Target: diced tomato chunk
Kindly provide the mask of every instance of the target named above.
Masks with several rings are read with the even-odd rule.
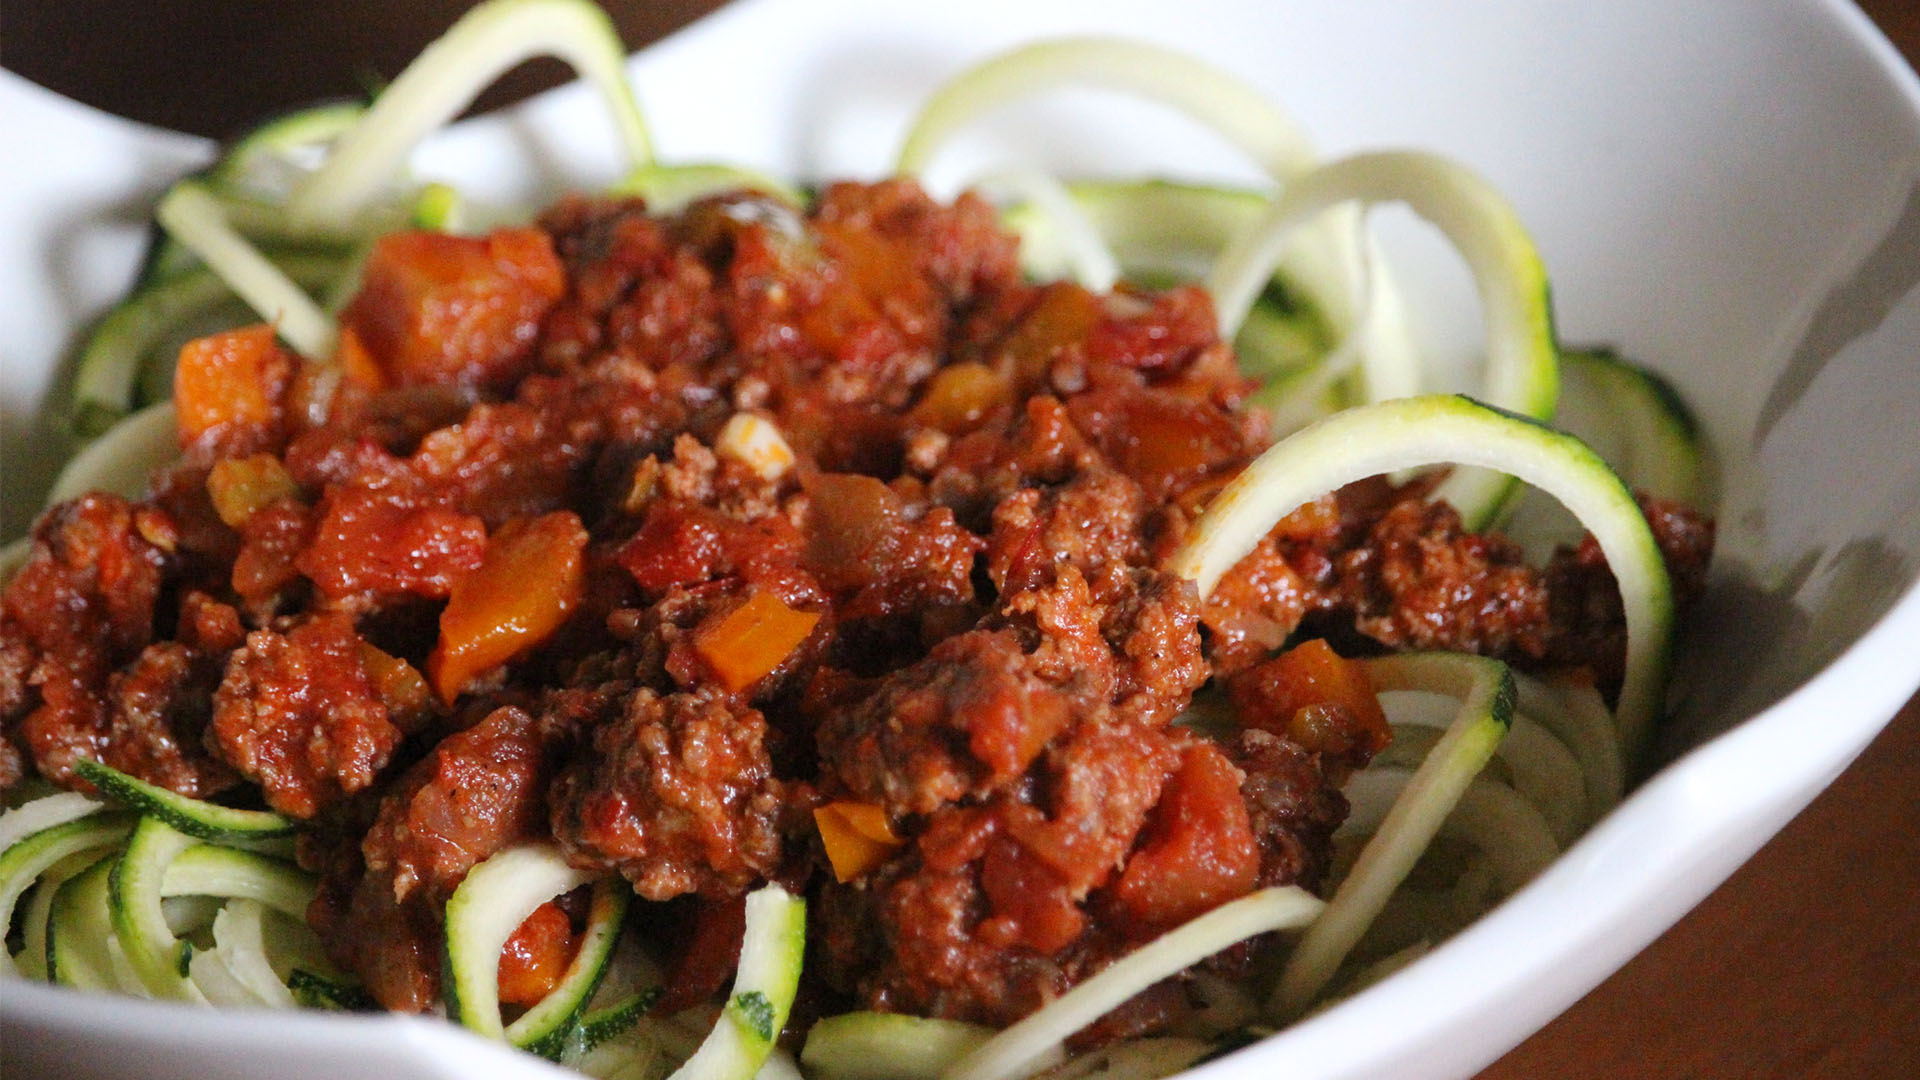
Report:
[[[459,577],[479,565],[487,535],[481,519],[438,506],[418,507],[394,499],[390,494],[365,488],[334,486],[324,496],[310,546],[297,557],[296,567],[312,579],[323,594],[337,600],[360,596],[382,599],[403,594],[434,598],[446,597]]]
[[[1252,890],[1260,867],[1260,852],[1240,790],[1241,773],[1211,745],[1196,745],[1184,753],[1180,769],[1170,779],[1143,832],[1142,840],[1112,888],[1113,898],[1138,928],[1151,934],[1183,922]]]
[[[1237,459],[1242,450],[1239,432],[1231,417],[1207,403],[1196,402],[1169,391],[1140,388],[1115,388],[1076,396],[1068,408],[1076,425],[1093,437],[1105,456],[1128,475],[1147,483],[1185,477]]]
[[[613,558],[646,590],[660,594],[676,586],[691,586],[735,573],[751,581],[763,581],[778,577],[791,565],[801,538],[788,520],[778,514],[743,522],[703,505],[671,499],[654,500],[639,531],[616,552]]]
[[[276,344],[272,326],[261,324],[195,339],[182,348],[175,370],[174,397],[180,438],[183,446],[210,440],[222,451],[238,453],[270,447],[280,426],[282,397],[295,365],[294,359]]]
[[[653,505],[641,527],[615,554],[615,561],[628,571],[643,589],[662,594],[672,587],[698,584],[711,579],[729,565],[723,534],[725,520],[705,507],[662,501]]]
[[[510,380],[529,357],[542,318],[565,291],[565,272],[546,232],[531,228],[507,228],[478,239],[424,231],[395,232],[378,240],[363,270],[361,290],[342,313],[342,325],[354,335],[351,348],[364,350],[388,381],[400,385],[444,383],[485,384]]]
[[[1021,945],[1044,954],[1056,953],[1076,940],[1086,928],[1086,914],[1075,901],[1064,877],[1051,865],[1013,837],[1003,835],[992,840],[981,866],[981,882],[994,914],[980,925],[982,939],[1000,948]]]
[[[689,929],[671,940],[685,941],[684,950],[678,954],[665,982],[663,993],[653,1009],[653,1015],[670,1015],[711,998],[723,988],[737,967],[745,931],[745,897],[720,900],[700,899]]]
[[[499,999],[503,1004],[531,1007],[548,995],[558,985],[572,961],[579,944],[568,916],[556,903],[550,901],[537,908],[516,930],[502,948],[498,970]]]
[[[1377,696],[1361,665],[1339,656],[1323,639],[1312,639],[1229,680],[1230,693],[1243,722],[1292,739],[1310,750],[1352,768],[1359,768],[1387,746],[1392,736]]]
[[[585,582],[584,553],[588,536],[578,517],[568,510],[511,521],[490,539],[479,567],[456,582],[440,620],[440,639],[428,662],[428,675],[442,700],[451,703],[471,679],[536,647],[558,630],[582,597]]]

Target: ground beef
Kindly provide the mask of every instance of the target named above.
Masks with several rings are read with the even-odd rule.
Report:
[[[546,792],[567,734],[519,709],[508,707],[494,711],[475,726],[446,737],[380,799],[377,816],[359,844],[360,859],[339,858],[308,915],[335,961],[359,977],[382,1006],[404,1012],[423,1012],[437,999],[441,964],[441,912],[448,897],[475,864],[513,844],[546,834]]]
[[[1076,704],[1066,691],[1037,677],[1015,633],[982,629],[946,639],[919,662],[875,681],[865,692],[846,694],[819,711],[816,735],[823,777],[857,799],[882,803],[898,814],[925,813],[967,797],[980,798],[1019,780],[1036,757],[1070,720]]]
[[[1245,775],[1240,788],[1247,805],[1251,828],[1260,848],[1259,883],[1263,886],[1294,884],[1317,891],[1325,875],[1332,833],[1347,817],[1346,799],[1329,784],[1320,762],[1296,742],[1254,727],[1239,733],[1237,739],[1227,744],[1228,755]]]
[[[771,877],[781,862],[783,820],[794,817],[785,786],[773,776],[766,746],[766,723],[759,713],[715,692],[664,695],[642,688],[629,697],[620,716],[599,726],[552,786],[552,832],[575,865],[618,869],[646,899],[663,900],[689,893],[723,896],[738,894],[754,881]]]
[[[1170,923],[1251,889],[1260,865],[1260,849],[1240,794],[1241,773],[1210,743],[1176,729],[1087,722],[1049,748],[1030,791],[1000,793],[985,804],[948,806],[933,813],[911,848],[861,883],[827,888],[819,921],[826,977],[868,1007],[998,1024],[1010,1023]]]
[[[345,615],[325,614],[305,622],[284,634],[267,630],[253,632],[231,658],[214,704],[213,731],[222,756],[250,781],[260,785],[269,804],[283,813],[307,819],[325,804],[367,788],[386,765],[400,737],[386,702],[364,664],[362,641]]]
[[[110,679],[108,733],[100,760],[111,767],[186,795],[207,796],[230,787],[236,778],[226,764],[210,756],[203,744],[223,657],[207,654],[177,642],[158,642],[145,648],[134,662]]]
[[[1596,542],[1589,535],[1578,545],[1557,550],[1542,577],[1550,598],[1551,623],[1544,661],[1551,667],[1587,667],[1594,671],[1600,686],[1609,693],[1617,689],[1624,674],[1626,630],[1618,584]],[[1715,534],[1713,522],[1687,507],[1641,495],[1639,501],[1662,553],[1674,591],[1677,610],[1686,612],[1702,592]]]
[[[0,743],[6,743],[12,749],[5,736],[11,726],[10,719],[24,714],[30,706],[32,692],[28,682],[36,659],[36,653],[27,640],[24,632],[0,615]],[[0,785],[0,791],[11,785],[10,781]]]
[[[1456,512],[1446,504],[1404,499],[1374,523],[1363,544],[1338,558],[1339,590],[1361,633],[1398,649],[1445,650],[1538,658],[1545,653],[1549,616],[1548,596],[1537,572],[1525,564],[1520,548],[1495,535],[1466,533]]]
[[[111,690],[114,672],[137,658],[152,638],[155,609],[169,570],[176,532],[165,513],[106,494],[93,494],[55,508],[35,526],[32,555],[0,598],[0,653],[8,654],[11,669],[26,669],[26,692],[9,692],[9,713],[0,714],[0,730],[25,744],[40,775],[62,783],[70,782],[75,758],[101,759],[115,743],[150,743],[151,755],[130,744],[121,757],[133,765],[148,757],[162,769],[151,780],[181,779],[199,791],[195,769],[174,769],[179,757],[165,748],[178,745],[152,711],[137,703],[116,732],[113,719],[121,704]],[[136,681],[135,694],[151,688],[145,679]]]

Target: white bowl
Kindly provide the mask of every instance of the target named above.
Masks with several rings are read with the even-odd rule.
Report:
[[[1330,152],[1385,145],[1435,147],[1480,169],[1513,199],[1541,242],[1568,341],[1610,341],[1667,372],[1699,412],[1720,454],[1724,494],[1711,593],[1684,654],[1662,771],[1523,893],[1425,959],[1367,992],[1195,1076],[1459,1077],[1493,1060],[1605,977],[1705,895],[1837,774],[1920,683],[1920,438],[1920,84],[1860,13],[1835,1],[1656,0],[1620,5],[1488,0],[1429,2],[974,0],[962,5],[902,5],[882,0],[747,0],[638,56],[632,68],[668,158],[733,160],[805,177],[882,173],[911,107],[945,74],[1020,39],[1095,28],[1158,40],[1215,60],[1287,102]],[[140,205],[210,150],[202,142],[119,123],[0,73],[0,237],[0,353],[7,491],[0,526],[17,533],[48,470],[32,415],[71,332],[124,288],[138,254]],[[0,1037],[9,1076],[531,1077],[564,1075],[435,1022],[396,1018],[220,1014],[9,983],[0,994]],[[573,87],[447,133],[425,152],[421,169],[494,194],[552,191],[566,178],[609,177],[615,165],[598,103]],[[990,144],[1072,172],[1245,175],[1230,153],[1158,111],[1067,94],[991,124]],[[1431,300],[1457,299],[1457,283],[1427,269],[1418,237],[1396,234]],[[1433,318],[1440,339],[1469,345],[1464,318]]]

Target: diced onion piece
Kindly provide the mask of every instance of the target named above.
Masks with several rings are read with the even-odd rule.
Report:
[[[239,529],[258,511],[276,502],[299,496],[299,488],[278,458],[267,453],[243,458],[219,458],[211,468],[205,485],[216,513],[229,527]]]
[[[748,413],[736,413],[722,428],[715,441],[715,450],[721,456],[731,458],[749,467],[755,474],[768,481],[777,481],[793,467],[796,459],[791,447],[773,423],[761,417]]]
[[[1458,396],[1438,395],[1385,402],[1348,410],[1303,429],[1264,452],[1215,497],[1167,568],[1194,581],[1203,599],[1230,568],[1246,555],[1279,520],[1313,498],[1358,480],[1396,470],[1448,463],[1500,469],[1550,494],[1564,504],[1594,536],[1616,577],[1622,594],[1627,635],[1625,674],[1616,714],[1625,746],[1637,750],[1662,703],[1672,630],[1673,598],[1663,556],[1636,501],[1610,469],[1578,439]]]
[[[651,164],[652,152],[646,125],[624,74],[625,48],[608,14],[589,0],[490,0],[473,8],[425,50],[382,92],[362,120],[340,137],[328,159],[293,191],[286,209],[295,223],[333,223],[348,219],[379,198],[417,142],[451,120],[500,74],[535,56],[553,56],[564,60],[602,93],[612,113],[632,168]]]
[[[187,181],[168,192],[155,211],[156,220],[176,240],[197,255],[301,355],[315,361],[328,361],[334,354],[338,331],[333,321],[311,297],[228,223],[221,201],[196,184]]]
[[[1149,986],[1249,937],[1272,931],[1299,928],[1314,920],[1326,905],[1300,888],[1288,886],[1264,889],[1215,908],[1122,957],[1028,1017],[1007,1028],[944,1072],[941,1080],[1015,1080],[1032,1075],[1063,1041]]]

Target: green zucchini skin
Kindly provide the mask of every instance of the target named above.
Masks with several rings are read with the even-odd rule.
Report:
[[[209,842],[230,844],[263,841],[292,836],[298,825],[294,820],[273,812],[234,809],[180,795],[90,760],[76,761],[75,772],[107,796],[190,837]]]

